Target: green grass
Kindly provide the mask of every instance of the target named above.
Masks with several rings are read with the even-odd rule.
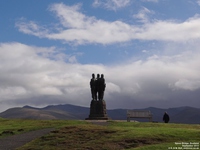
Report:
[[[129,149],[146,150],[167,149],[171,147],[177,147],[176,142],[200,142],[200,125],[173,124],[155,123],[146,123],[124,122],[109,121],[107,126],[103,126],[97,125],[83,121],[76,121],[54,120],[48,121],[40,120],[14,120],[0,119],[0,133],[6,130],[12,130],[15,134],[19,134],[18,129],[24,129],[23,133],[24,132],[35,130],[43,128],[55,128],[55,131],[51,132],[51,133],[40,138],[36,139],[20,148],[17,150],[28,150],[26,149],[35,150],[63,150],[67,149],[74,150],[116,150]]]
[[[6,136],[9,136],[9,134],[3,134],[8,131],[13,134],[18,134],[30,131],[47,128],[56,128],[54,129],[60,128],[67,125],[77,125],[86,124],[86,122],[80,121],[76,121],[58,120],[36,120],[18,119],[4,119],[0,118],[0,138],[2,138]]]
[[[143,150],[168,149],[168,147],[177,147],[177,145],[175,145],[175,142],[200,142],[200,125],[195,125],[177,124],[173,124],[153,123],[129,123],[115,122],[111,122],[110,128],[115,129],[122,131],[120,132],[128,132],[128,134],[124,133],[126,134],[121,133],[117,138],[118,140],[123,139],[127,139],[131,140],[136,143],[137,146],[134,148],[127,147],[131,149]]]

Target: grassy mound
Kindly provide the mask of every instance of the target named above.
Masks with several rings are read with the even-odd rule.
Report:
[[[173,124],[153,123],[145,123],[123,122],[110,121],[104,126],[94,124],[83,121],[69,121],[55,120],[49,121],[27,120],[8,120],[0,119],[0,133],[6,130],[12,131],[15,135],[19,133],[19,129],[24,129],[21,132],[25,132],[42,128],[52,127],[56,129],[50,133],[23,146],[18,150],[25,150],[29,149],[34,150],[55,150],[53,149],[62,150],[68,149],[73,150],[116,150],[129,149],[146,150],[167,149],[179,147],[183,146],[175,143],[190,142],[200,142],[200,125]]]

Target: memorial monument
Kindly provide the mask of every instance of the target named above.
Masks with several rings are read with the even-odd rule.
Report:
[[[104,92],[106,87],[105,78],[104,80],[104,76],[102,73],[101,76],[98,74],[97,73],[97,78],[95,78],[95,74],[92,74],[92,77],[90,81],[91,94],[92,98],[90,106],[90,113],[88,118],[85,119],[88,120],[107,120],[110,118],[107,116],[106,107],[106,103],[104,99]]]

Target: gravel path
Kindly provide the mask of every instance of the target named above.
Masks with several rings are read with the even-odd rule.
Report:
[[[31,141],[44,135],[49,133],[55,129],[49,128],[48,129],[44,129],[33,131],[32,131],[25,133],[17,135],[15,135],[3,138],[0,138],[0,150],[15,150],[15,149],[20,147]]]

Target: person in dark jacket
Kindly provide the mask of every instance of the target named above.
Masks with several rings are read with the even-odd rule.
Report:
[[[168,114],[167,113],[166,111],[163,116],[163,121],[166,123],[168,123],[170,119]]]

